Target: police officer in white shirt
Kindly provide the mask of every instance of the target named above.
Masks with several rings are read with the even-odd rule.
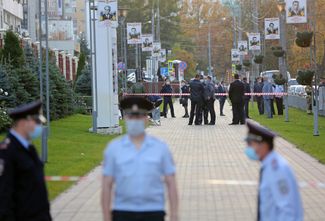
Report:
[[[175,167],[172,156],[167,144],[145,133],[145,126],[148,120],[147,116],[148,112],[154,108],[152,103],[141,97],[128,97],[121,101],[120,106],[124,113],[127,131],[127,135],[120,137],[109,144],[105,152],[103,170],[102,203],[103,213],[105,221],[163,221],[165,216],[165,183],[167,187],[170,208],[169,211],[169,221],[177,221],[178,199],[175,177]],[[115,198],[112,206],[112,198]],[[115,186],[113,194],[113,184]]]
[[[258,202],[257,221],[303,221],[303,211],[301,199],[297,182],[293,172],[286,160],[273,150],[275,134],[263,127],[249,120],[247,121],[248,131],[248,135],[246,139],[248,146],[245,150],[247,157],[252,160],[261,161],[262,165],[260,171],[260,177],[258,197]]]

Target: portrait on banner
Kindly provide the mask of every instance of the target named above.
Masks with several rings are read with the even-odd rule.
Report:
[[[153,38],[152,34],[143,34],[142,37],[142,51],[144,51],[149,52],[153,50]]]
[[[265,39],[280,39],[280,35],[279,18],[265,18]]]
[[[103,2],[99,2],[98,5],[98,14],[99,22],[102,26],[111,27],[116,27],[118,26],[117,9],[117,1],[112,1],[108,3]]]
[[[307,4],[306,0],[286,0],[286,9],[287,19],[287,23],[307,23]]]
[[[249,50],[261,50],[261,46],[260,33],[249,33]]]
[[[247,55],[248,51],[248,46],[247,41],[238,41],[238,50],[240,55]]]
[[[232,62],[240,61],[240,54],[238,50],[239,49],[232,49],[231,52],[231,58]]]
[[[142,36],[141,38],[142,32],[142,27],[141,23],[127,23],[127,36],[128,44],[142,44]]]

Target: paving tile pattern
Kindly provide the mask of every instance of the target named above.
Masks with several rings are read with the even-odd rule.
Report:
[[[174,119],[162,119],[162,127],[149,127],[148,133],[159,137],[169,144],[173,153],[177,167],[177,177],[180,195],[180,221],[247,221],[256,220],[256,207],[257,185],[239,185],[244,181],[257,181],[258,177],[259,164],[248,160],[243,152],[245,147],[244,139],[246,132],[245,126],[229,126],[231,119],[230,106],[226,106],[226,117],[217,117],[217,126],[188,126],[186,119],[179,118],[183,113],[177,102],[175,110],[178,118]],[[79,183],[52,202],[52,214],[55,221],[93,221],[102,220],[100,204],[100,192],[101,180],[100,176],[101,168],[98,167],[84,180]],[[282,138],[277,138],[276,143],[276,149],[287,159],[294,169],[298,180],[310,183],[319,182],[325,183],[325,166],[319,163],[313,158],[293,146]],[[305,212],[305,220],[316,221],[325,220],[325,188],[313,187],[309,185],[301,190]],[[238,185],[220,184],[224,180],[235,180]],[[216,103],[216,111],[219,108]]]

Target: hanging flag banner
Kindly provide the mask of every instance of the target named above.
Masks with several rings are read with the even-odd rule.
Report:
[[[247,41],[238,41],[238,50],[240,55],[247,55],[248,53],[248,45]]]
[[[286,13],[287,17],[286,19],[288,24],[301,23],[307,23],[307,5],[306,0],[286,0]]]
[[[116,28],[118,27],[117,8],[118,8],[116,0],[114,0],[108,3],[102,2],[98,2],[98,8],[97,12],[98,12],[99,23],[101,27],[111,27]]]
[[[249,33],[249,50],[261,50],[261,44],[260,37],[260,33]]]
[[[280,39],[280,34],[279,18],[265,18],[265,39]]]
[[[153,45],[152,56],[155,57],[160,57],[161,45],[161,43],[159,42],[154,42]]]
[[[161,49],[160,52],[160,59],[159,57],[160,62],[166,62],[167,58],[166,51],[166,49]]]
[[[240,61],[240,54],[238,50],[239,49],[232,49],[231,52],[231,58],[232,62]]]
[[[128,32],[127,40],[128,44],[142,44],[142,40],[141,36],[142,32],[142,27],[141,23],[127,23],[127,34]]]
[[[63,14],[63,0],[57,0],[57,14],[58,16],[62,16]]]
[[[142,51],[147,52],[151,52],[153,49],[153,35],[151,34],[143,34],[142,37]]]

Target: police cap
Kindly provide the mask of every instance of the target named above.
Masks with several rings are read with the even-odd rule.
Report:
[[[135,96],[125,97],[120,103],[120,106],[124,113],[128,115],[146,115],[154,109],[154,105],[149,101],[143,97]]]
[[[250,142],[251,141],[263,142],[263,141],[273,144],[273,140],[276,136],[276,134],[262,126],[250,120],[247,120],[246,122],[248,129],[248,134],[246,138],[246,141]]]
[[[9,117],[13,119],[15,121],[22,119],[33,119],[38,122],[41,123],[45,123],[46,121],[45,117],[41,114],[42,102],[39,100],[26,104],[21,105],[17,107],[10,111],[9,112]]]

